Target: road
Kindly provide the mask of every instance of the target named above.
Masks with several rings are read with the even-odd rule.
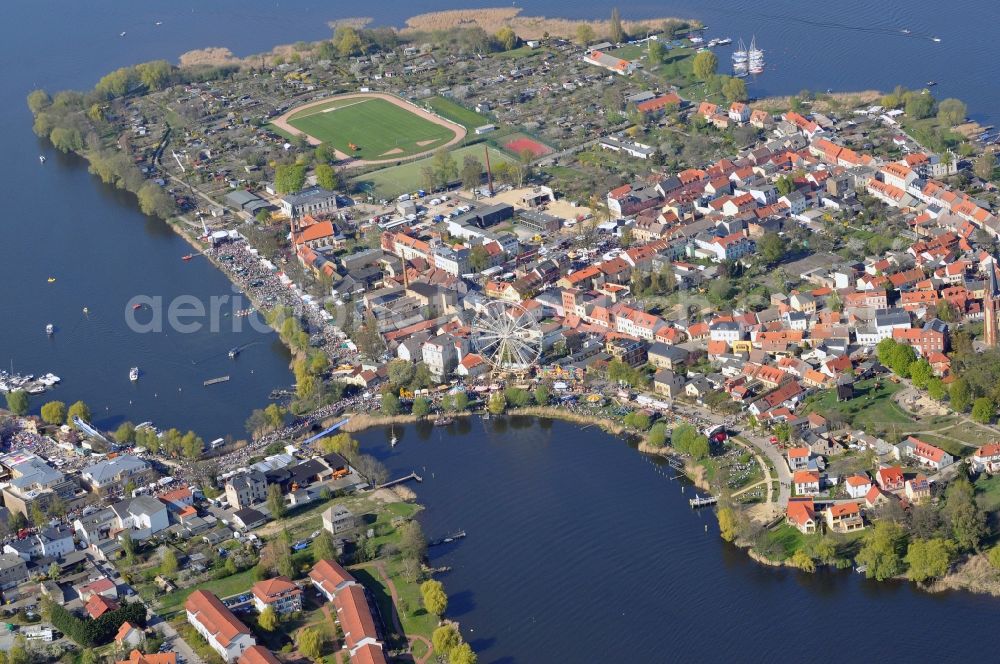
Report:
[[[746,429],[739,433],[739,439],[750,444],[766,457],[773,466],[777,474],[779,483],[779,493],[776,506],[783,511],[787,504],[790,497],[792,476],[787,464],[780,450],[770,443],[768,438],[756,435]],[[720,415],[700,406],[675,401],[673,407],[675,411],[689,418],[696,418],[714,425],[724,425],[731,429],[736,422],[736,417]]]

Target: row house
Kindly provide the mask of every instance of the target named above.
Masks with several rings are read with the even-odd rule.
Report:
[[[913,436],[910,436],[894,448],[893,454],[897,459],[912,458],[922,465],[927,466],[936,470],[940,470],[954,463],[954,457],[943,450]]]
[[[945,353],[948,349],[948,325],[936,318],[925,323],[922,328],[900,329],[893,329],[892,338],[898,342],[910,345],[917,351],[919,355],[926,358],[935,353]]]

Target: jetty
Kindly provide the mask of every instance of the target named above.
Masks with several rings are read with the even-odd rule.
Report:
[[[718,498],[714,496],[701,497],[696,495],[693,499],[689,499],[689,503],[692,508],[697,508],[716,504],[718,502]]]
[[[427,546],[430,547],[436,546],[447,543],[450,543],[458,539],[466,537],[466,533],[464,530],[460,530],[440,538],[428,541]]]
[[[328,435],[339,429],[349,422],[349,418],[345,418],[326,429],[312,436],[301,443],[302,446],[307,446]]]
[[[376,487],[378,489],[387,488],[413,480],[419,483],[422,482],[422,477],[415,472],[411,472],[410,474],[393,480],[391,480]]]
[[[76,428],[90,438],[95,439],[110,445],[110,441],[99,431],[88,423],[83,420],[78,416],[74,415],[72,419],[72,422]]]
[[[203,382],[203,386],[208,386],[226,382],[230,381],[230,376],[228,375],[210,379]]]

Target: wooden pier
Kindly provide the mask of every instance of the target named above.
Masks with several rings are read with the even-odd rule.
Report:
[[[417,483],[422,482],[422,477],[415,472],[413,472],[408,475],[389,481],[376,487],[378,489],[386,488],[407,482],[414,479]]]
[[[431,547],[453,542],[454,541],[466,537],[466,533],[464,530],[460,530],[440,538],[428,541],[427,546]]]
[[[692,508],[697,508],[712,505],[718,503],[718,498],[713,496],[704,497],[696,496],[690,500],[689,498],[689,503]]]

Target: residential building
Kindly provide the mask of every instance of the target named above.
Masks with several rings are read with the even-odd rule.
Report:
[[[116,664],[177,664],[177,655],[173,652],[162,652],[154,654],[144,654],[139,650],[134,648],[129,655],[127,659],[116,662]]]
[[[353,513],[341,504],[335,504],[323,512],[322,516],[323,528],[332,535],[336,535],[353,530],[356,526],[356,519]]]
[[[117,503],[111,507],[117,518],[117,528],[121,530],[128,530],[133,540],[143,540],[169,527],[169,519],[167,509],[165,504],[153,497],[141,495],[135,498]]]
[[[938,470],[942,469],[954,463],[954,457],[943,450],[912,436],[910,436],[894,448],[894,455],[896,459],[913,458],[922,465]]]
[[[239,659],[237,664],[281,664],[281,662],[268,650],[262,646],[258,645],[254,645],[247,649]]]
[[[672,399],[684,393],[685,379],[680,375],[669,369],[660,369],[654,376],[653,382],[654,390],[657,394],[665,396]]]
[[[814,504],[812,498],[790,498],[786,510],[786,523],[795,527],[804,534],[812,534],[816,532],[817,526]]]
[[[145,639],[145,634],[140,628],[127,621],[120,626],[114,640],[118,647],[125,648],[136,648],[142,644]]]
[[[0,591],[6,590],[16,586],[29,578],[26,561],[14,553],[4,553],[0,555]]]
[[[852,498],[864,498],[873,486],[871,479],[866,474],[858,474],[848,477],[845,481],[845,486],[847,494]]]
[[[244,509],[264,501],[267,495],[267,484],[266,477],[258,471],[252,471],[234,476],[227,480],[225,487],[225,491],[228,503],[234,509]]]
[[[273,578],[260,581],[254,584],[251,589],[254,605],[258,612],[262,612],[268,607],[272,607],[278,615],[301,610],[302,606],[302,590],[289,579],[283,576]]]
[[[992,474],[1000,470],[1000,443],[990,443],[979,447],[970,458],[970,465],[975,472],[986,472]]]
[[[131,481],[136,487],[146,483],[153,477],[153,472],[149,463],[144,460],[129,454],[124,454],[113,458],[103,460],[82,470],[81,475],[82,481],[94,492],[104,494],[120,490]]]
[[[792,482],[794,490],[797,495],[803,495],[814,496],[820,492],[820,477],[818,472],[805,470],[800,470],[793,474]]]
[[[298,192],[284,195],[280,201],[280,207],[283,214],[292,219],[297,219],[305,215],[321,215],[335,213],[339,207],[336,193],[324,189],[318,186],[312,186]]]
[[[69,526],[61,525],[45,528],[22,539],[14,539],[3,546],[3,552],[16,554],[27,562],[40,557],[55,558],[61,558],[74,550],[73,531]]]
[[[786,455],[789,468],[792,472],[808,468],[811,452],[809,447],[795,447],[788,449]]]
[[[876,480],[879,486],[883,491],[890,492],[901,491],[904,487],[904,476],[901,467],[897,466],[880,468],[876,473]]]
[[[195,590],[188,597],[184,604],[188,621],[208,643],[222,658],[226,662],[234,662],[249,648],[255,645],[256,641],[251,632],[213,593],[203,590]]]
[[[0,456],[0,465],[7,469],[11,477],[2,491],[4,505],[12,512],[17,512],[30,518],[32,506],[36,504],[45,511],[53,499],[57,496],[65,500],[71,499],[77,487],[76,483],[57,470],[51,467],[45,460],[30,452],[19,451]]]
[[[459,360],[455,340],[450,334],[442,334],[425,342],[422,347],[422,357],[424,362],[436,378],[441,379],[453,371]]]
[[[314,587],[325,596],[328,601],[332,601],[337,592],[346,586],[355,582],[354,578],[341,566],[336,561],[322,560],[317,562],[309,573],[309,577]]]
[[[916,477],[905,482],[904,493],[908,500],[912,503],[919,503],[930,498],[931,494],[929,480],[922,474],[918,474]]]
[[[828,528],[832,531],[838,533],[848,533],[865,528],[858,503],[853,502],[830,505],[825,511],[825,518]]]

